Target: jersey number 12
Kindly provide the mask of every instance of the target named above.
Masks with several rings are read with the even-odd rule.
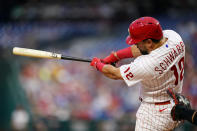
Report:
[[[179,85],[178,84],[179,77],[181,82],[183,80],[184,70],[184,57],[183,57],[179,60],[178,64],[178,67],[180,71],[180,75],[177,69],[177,66],[175,65],[174,64],[171,68],[171,71],[174,71],[175,79],[176,77],[175,84],[175,85]]]

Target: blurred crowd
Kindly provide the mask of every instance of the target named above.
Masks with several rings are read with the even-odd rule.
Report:
[[[116,81],[110,80],[102,76],[97,72],[89,66],[89,63],[81,63],[69,61],[70,62],[59,62],[51,60],[41,60],[43,61],[31,62],[25,63],[22,69],[21,75],[21,82],[23,86],[26,91],[30,101],[32,105],[32,109],[35,114],[41,117],[46,117],[52,116],[56,118],[61,121],[69,120],[74,118],[78,119],[87,120],[120,120],[128,111],[128,115],[136,110],[139,102],[137,101],[138,95],[138,88],[127,88],[125,84],[121,81]]]
[[[97,21],[110,20],[111,23],[115,22],[129,20],[129,19],[147,15],[153,15],[157,14],[161,15],[165,13],[171,16],[179,16],[188,15],[189,12],[197,12],[196,7],[197,3],[196,0],[164,0],[166,1],[160,0],[102,0],[88,0],[80,1],[66,0],[68,1],[60,0],[55,1],[51,0],[14,0],[16,1],[9,0],[5,0],[0,6],[0,21],[22,21],[27,20],[25,21],[44,20],[52,20],[75,21]]]
[[[117,81],[111,80],[103,76],[98,72],[93,69],[88,63],[69,61],[46,60],[44,59],[39,60],[33,59],[27,60],[27,59],[22,62],[20,78],[22,86],[27,93],[31,107],[33,113],[35,117],[48,119],[50,117],[54,118],[59,121],[66,121],[74,119],[81,120],[109,121],[113,121],[120,122],[124,119],[127,119],[128,124],[126,124],[126,128],[130,128],[132,124],[135,125],[135,112],[139,104],[138,98],[139,90],[139,85],[136,85],[136,88],[128,88],[123,81]],[[70,46],[64,46],[57,52],[61,51],[63,54],[68,55],[76,56],[84,58],[90,58],[94,56],[98,56],[103,57],[110,53],[110,47],[115,49],[127,46],[126,44],[121,44],[119,38],[103,37],[103,36],[98,38],[89,36],[87,37],[83,37],[77,38],[69,44]],[[53,44],[53,47],[47,48],[44,50],[51,50],[56,47]],[[110,130],[114,130],[116,124],[112,123],[115,126],[110,126]],[[128,63],[130,61],[123,61]],[[106,50],[106,45],[108,47]],[[121,63],[117,64],[120,65]]]

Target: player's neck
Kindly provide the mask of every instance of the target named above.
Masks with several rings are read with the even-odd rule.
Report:
[[[151,50],[154,50],[162,46],[168,39],[164,37],[163,37],[159,43],[155,44],[154,45],[153,49]]]

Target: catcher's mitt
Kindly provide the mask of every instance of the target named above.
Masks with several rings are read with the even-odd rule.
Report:
[[[175,104],[171,111],[171,116],[174,121],[176,121],[183,120],[182,115],[179,115],[186,109],[191,109],[191,107],[189,99],[188,99],[184,96],[178,93],[174,93],[172,89],[168,89],[167,92],[170,97],[174,100]]]

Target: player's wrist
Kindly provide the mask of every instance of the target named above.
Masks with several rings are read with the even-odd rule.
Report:
[[[112,52],[110,55],[103,59],[102,60],[104,63],[109,64],[113,63],[125,58],[132,58],[133,57],[133,53],[132,52],[131,47],[128,47],[123,49],[116,51],[118,52]]]
[[[126,47],[128,48],[122,49],[116,52],[117,58],[121,59],[128,58],[132,58],[133,57],[133,53],[132,52],[131,47]]]
[[[97,71],[98,69],[101,73],[102,71],[102,70],[105,64],[101,62],[98,62],[96,65]]]
[[[119,61],[119,59],[116,54],[115,52],[112,52],[110,55],[103,59],[101,61],[107,64],[109,64]]]
[[[94,67],[98,70],[102,72],[102,70],[105,64],[100,61],[102,60],[98,59],[100,58],[94,57],[91,62],[90,65]]]

